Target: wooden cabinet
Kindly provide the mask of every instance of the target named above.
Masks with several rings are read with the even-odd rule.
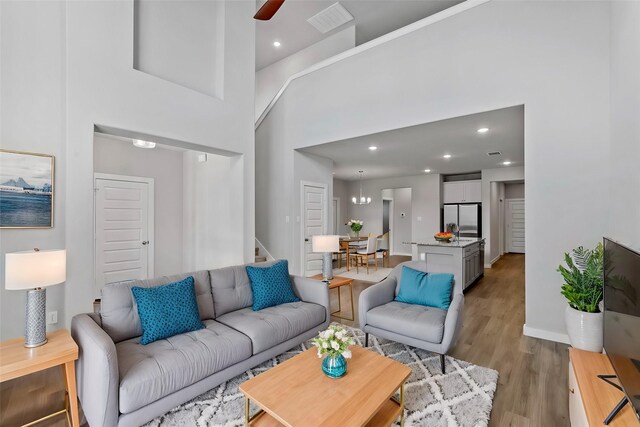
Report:
[[[481,180],[474,180],[472,181],[465,181],[445,182],[443,185],[443,203],[480,203],[482,200]]]
[[[570,364],[569,369],[569,407],[570,423],[572,427],[602,426],[605,418],[615,406],[624,396],[622,392],[598,378],[598,374],[614,374],[613,368],[607,356],[599,353],[585,351],[569,347]],[[616,416],[608,426],[612,427],[636,427],[640,426],[632,408],[627,404]]]

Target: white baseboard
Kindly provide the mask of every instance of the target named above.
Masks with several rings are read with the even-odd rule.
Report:
[[[407,253],[395,252],[396,253],[392,253],[391,255],[398,256],[412,256],[412,254],[411,253]]]
[[[497,257],[490,261],[491,262],[487,264],[487,263],[484,264],[484,268],[489,269],[491,269],[493,264],[495,263],[500,259],[502,255],[498,255]]]
[[[560,333],[548,331],[536,328],[529,327],[525,324],[523,327],[523,333],[525,336],[547,340],[561,343],[570,344],[569,338],[567,334]]]

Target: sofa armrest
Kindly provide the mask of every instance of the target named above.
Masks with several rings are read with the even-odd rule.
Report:
[[[313,303],[326,307],[326,321],[330,321],[330,309],[329,290],[327,285],[323,282],[305,277],[292,275],[291,278],[292,285],[295,293],[302,301]]]
[[[455,344],[459,335],[463,323],[464,295],[460,294],[455,294],[446,315],[444,327],[444,333],[441,345],[442,349],[442,354],[446,354]]]
[[[71,334],[79,348],[79,358],[76,363],[77,392],[81,402],[82,408],[89,425],[93,426],[112,427],[117,426],[119,414],[118,392],[119,386],[119,376],[117,356],[115,344],[108,334],[98,325],[94,319],[87,314],[80,314],[73,317],[71,324]]]
[[[363,328],[367,324],[366,319],[366,315],[368,311],[376,307],[393,301],[395,296],[396,280],[394,277],[388,277],[377,284],[376,284],[367,288],[361,292],[358,303],[359,311],[359,320],[360,328]]]

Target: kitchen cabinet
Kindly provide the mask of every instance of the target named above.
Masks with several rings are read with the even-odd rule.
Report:
[[[478,203],[482,201],[482,189],[481,180],[473,180],[471,181],[461,181],[447,182],[443,183],[443,202],[447,204],[450,203]]]
[[[484,239],[472,238],[463,238],[449,243],[430,240],[414,242],[406,242],[412,244],[412,259],[426,262],[426,271],[433,272],[448,272],[454,274],[455,288],[455,293],[461,293],[480,278],[484,272]]]

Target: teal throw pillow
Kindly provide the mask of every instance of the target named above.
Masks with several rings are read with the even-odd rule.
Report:
[[[205,328],[200,319],[194,287],[194,278],[190,276],[180,281],[151,288],[133,287],[132,291],[137,307],[143,333],[140,343],[144,345],[179,334]]]
[[[252,307],[253,311],[258,311],[269,307],[276,306],[281,304],[300,301],[293,291],[290,280],[287,260],[281,260],[268,267],[246,266],[246,270],[250,280],[253,297],[253,303]]]
[[[427,273],[403,266],[400,282],[400,289],[395,301],[438,308],[447,310],[451,302],[451,293],[454,280],[454,276],[449,273]]]

